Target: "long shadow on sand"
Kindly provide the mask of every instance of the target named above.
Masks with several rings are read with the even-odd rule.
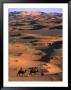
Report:
[[[53,50],[56,49],[62,48],[62,41],[58,41],[60,42],[55,42],[50,46],[46,48],[40,48],[38,49],[45,53],[47,54],[45,55],[40,59],[36,61],[41,61],[48,62],[49,61],[51,56],[53,55],[51,54],[55,51]]]

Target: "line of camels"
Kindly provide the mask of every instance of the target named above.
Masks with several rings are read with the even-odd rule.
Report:
[[[37,75],[39,72],[41,76],[44,76],[46,71],[47,73],[48,71],[44,69],[40,69],[37,67],[31,67],[27,69],[23,69],[22,67],[18,70],[17,75],[18,76],[25,76],[26,73],[29,73],[27,75],[31,76],[33,75]]]

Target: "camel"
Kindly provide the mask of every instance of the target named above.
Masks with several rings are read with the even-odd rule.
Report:
[[[17,76],[23,76],[26,72],[28,70],[23,70],[21,67],[20,69],[17,73]]]
[[[36,74],[38,72],[38,68],[36,67],[30,67],[32,68],[28,68],[30,69],[29,74],[29,75]]]

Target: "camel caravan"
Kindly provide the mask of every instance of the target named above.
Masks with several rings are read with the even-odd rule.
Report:
[[[39,75],[44,76],[46,72],[47,74],[48,71],[46,69],[37,67],[32,67],[25,69],[23,69],[22,67],[18,70],[17,75],[18,76],[34,76]]]

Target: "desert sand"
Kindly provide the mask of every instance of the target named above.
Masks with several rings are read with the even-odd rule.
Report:
[[[63,70],[62,63],[63,65],[62,58],[62,25],[62,15],[58,14],[57,15],[53,14],[54,15],[49,14],[45,16],[44,13],[42,16],[41,12],[30,12],[32,13],[18,12],[20,13],[15,16],[10,14],[9,17],[9,58],[8,62],[9,68],[8,67],[9,73],[9,81],[62,81],[62,76]],[[38,68],[38,72],[36,74],[30,75],[29,74],[29,68],[31,68],[32,67],[36,67]],[[17,74],[19,70],[22,66],[23,70],[27,70],[27,71],[24,76],[17,76]],[[41,74],[41,70],[44,69],[45,71],[43,77]],[[55,19],[56,17],[56,21]]]

